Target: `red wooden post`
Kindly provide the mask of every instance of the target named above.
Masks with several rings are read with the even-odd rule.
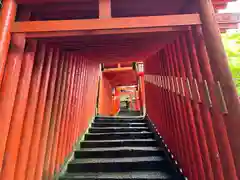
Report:
[[[199,58],[199,63],[202,73],[205,85],[205,94],[206,92],[210,95],[207,95],[208,106],[210,110],[212,116],[212,120],[219,151],[219,155],[222,163],[224,174],[225,179],[237,179],[236,175],[236,171],[234,163],[233,156],[229,142],[228,134],[226,128],[224,121],[224,118],[220,111],[220,105],[217,100],[216,93],[215,95],[216,85],[214,81],[213,76],[209,62],[208,56],[207,54],[205,45],[200,27],[199,27],[195,30],[196,46],[197,54]]]
[[[70,74],[71,77],[70,78],[69,94],[68,99],[66,112],[65,123],[65,130],[63,136],[63,142],[62,146],[63,146],[61,154],[61,162],[63,162],[65,161],[65,157],[67,157],[69,152],[68,151],[68,147],[70,142],[68,142],[68,139],[71,133],[70,129],[71,125],[70,125],[72,122],[70,118],[71,110],[71,106],[73,91],[73,85],[75,76],[76,64],[76,59],[74,55],[73,56],[72,63],[72,68]]]
[[[211,161],[210,162],[209,148],[207,144],[207,137],[204,130],[203,121],[203,117],[201,113],[199,105],[197,99],[194,99],[193,94],[193,89],[192,89],[194,82],[193,75],[188,52],[187,50],[187,46],[186,41],[184,35],[182,35],[182,39],[180,36],[179,41],[177,41],[179,49],[182,47],[182,57],[184,57],[184,59],[182,58],[180,58],[184,66],[186,73],[186,77],[188,81],[187,84],[187,88],[189,92],[190,96],[191,103],[193,108],[193,112],[194,114],[196,127],[199,141],[200,149],[202,156],[204,160],[203,162],[206,178],[210,180],[213,179],[214,179],[212,168]]]
[[[88,70],[87,67],[87,63],[85,59],[84,58],[84,63],[83,70],[84,68],[83,75],[83,85],[82,83],[83,87],[82,93],[83,95],[82,94],[81,107],[81,121],[82,119],[81,128],[81,133],[83,133],[84,129],[85,112],[85,101],[86,95],[87,81],[87,77],[88,79],[87,74]]]
[[[77,61],[76,60],[76,56],[74,56],[73,59],[73,69],[71,75],[71,81],[69,99],[67,113],[66,122],[66,130],[64,142],[64,149],[63,156],[67,157],[68,156],[70,152],[69,150],[72,143],[69,139],[72,133],[73,132],[71,128],[72,126],[73,120],[71,115],[72,107],[72,103],[74,92],[74,83],[76,76],[76,65]]]
[[[204,89],[201,87],[204,87],[199,85],[203,83],[203,79],[198,62],[202,59],[198,59],[194,42],[192,34],[192,31],[189,31],[185,38],[186,38],[188,47],[189,55],[190,53],[190,61],[193,73],[194,83],[193,88],[194,86],[196,87],[192,89],[195,91],[195,97],[199,102],[203,123],[205,128],[204,128],[206,135],[209,153],[213,169],[214,177],[216,179],[222,180],[224,179],[223,174],[223,170],[221,165],[221,161],[219,157],[216,157],[216,154],[219,154],[216,140],[213,127],[212,120],[208,107],[206,100],[204,97],[205,95]]]
[[[36,41],[30,40],[27,42],[26,51],[25,49],[22,65],[16,96],[15,100],[14,107],[11,119],[11,123],[9,131],[8,136],[5,152],[5,165],[2,170],[1,177],[0,179],[5,180],[13,180],[16,163],[18,155],[18,150],[20,145],[21,135],[22,130],[24,121],[24,116],[26,109],[31,78],[34,61],[35,54],[36,50]]]
[[[161,108],[162,106],[162,122],[164,126],[162,129],[163,129],[163,135],[164,139],[168,142],[168,133],[170,132],[168,128],[169,128],[167,118],[166,116],[167,114],[166,110],[167,106],[166,98],[163,85],[163,79],[164,75],[163,64],[162,64],[167,58],[166,54],[162,54],[162,56],[160,60],[160,88],[162,103]],[[172,148],[171,145],[172,144],[169,144],[170,148]]]
[[[75,118],[76,112],[76,101],[78,89],[77,88],[79,77],[79,65],[78,56],[76,56],[76,62],[75,66],[76,66],[74,82],[73,87],[73,96],[71,106],[71,110],[70,119],[72,122],[71,121],[70,126],[69,128],[71,132],[71,135],[69,136],[69,140],[71,143],[68,148],[70,148],[67,150],[71,153],[72,152],[74,148],[73,148],[75,144],[75,139],[74,137],[77,126],[77,123]]]
[[[80,94],[78,109],[79,113],[77,118],[78,118],[79,121],[82,121],[78,123],[80,124],[79,125],[77,135],[80,136],[82,135],[82,125],[83,117],[82,119],[83,115],[82,117],[83,113],[83,106],[82,108],[84,96],[85,79],[85,62],[83,58],[81,56],[81,64],[82,62],[81,66],[80,77],[81,75],[80,83],[81,81],[80,88],[80,92],[79,96]]]
[[[194,143],[196,149],[194,149],[195,153],[195,157],[193,158],[197,159],[195,162],[199,161],[201,163],[197,164],[196,163],[196,167],[198,165],[200,169],[198,172],[199,172],[199,179],[205,179],[206,177],[206,171],[205,173],[203,158],[202,160],[201,156],[204,156],[202,152],[201,151],[203,147],[205,151],[206,149],[206,147],[205,138],[202,143],[201,140],[203,139],[199,139],[199,136],[203,136],[202,130],[200,134],[199,133],[198,128],[201,128],[195,125],[196,121],[200,121],[201,119],[200,114],[199,116],[197,108],[193,107],[193,103],[191,103],[191,92],[189,92],[187,83],[188,79],[187,79],[185,71],[180,47],[179,41],[177,38],[176,42],[175,47],[176,45],[176,53],[178,60],[176,65],[178,65],[179,69],[180,76],[182,77],[183,83],[182,90],[184,89],[185,93],[184,91],[185,96],[184,98],[186,106],[187,113],[189,117],[189,123],[191,127],[192,128],[190,128],[193,135],[193,145]],[[208,166],[210,166],[209,163]],[[207,158],[209,157],[204,157]]]
[[[105,18],[111,18],[111,0],[99,0],[99,17],[100,19]]]
[[[185,116],[185,111],[183,112],[184,109],[182,108],[181,99],[181,95],[179,89],[179,83],[178,79],[179,77],[177,76],[174,64],[173,58],[173,54],[171,54],[171,48],[169,45],[168,47],[166,50],[166,51],[168,54],[171,67],[171,75],[174,77],[175,81],[175,90],[176,96],[175,98],[176,108],[175,114],[176,112],[176,120],[179,121],[178,125],[180,130],[178,136],[182,134],[182,139],[180,143],[181,143],[184,145],[180,148],[184,148],[183,149],[182,155],[185,160],[183,163],[183,167],[185,167],[184,172],[187,176],[187,177],[191,177],[193,175],[191,174],[194,170],[191,167],[192,162],[191,157],[192,159],[192,150],[190,146],[189,148],[189,144],[190,144],[188,131],[185,129],[186,121],[184,118],[186,115]]]
[[[177,145],[178,146],[176,150],[179,151],[179,154],[177,158],[178,158],[180,162],[180,166],[182,164],[183,169],[186,176],[189,177],[189,171],[187,168],[188,161],[188,156],[186,153],[186,151],[187,145],[185,141],[184,132],[182,128],[182,124],[181,122],[183,121],[181,113],[183,112],[179,112],[180,108],[178,104],[178,95],[176,91],[176,84],[174,84],[174,82],[173,78],[175,78],[173,72],[172,59],[169,58],[173,58],[168,53],[167,49],[165,49],[165,54],[168,54],[168,60],[166,61],[167,63],[169,73],[169,84],[171,85],[170,88],[169,93],[171,93],[171,99],[173,106],[172,108],[174,117],[173,122],[177,122],[174,125],[176,130],[175,137],[174,135],[175,142]]]
[[[29,151],[31,143],[31,139],[33,128],[33,123],[37,105],[40,87],[42,72],[44,62],[46,46],[43,44],[39,44],[37,50],[36,58],[31,79],[28,101],[24,118],[24,123],[22,133],[21,140],[16,167],[15,176],[14,174],[14,179],[19,180],[25,179],[25,175],[27,164]]]
[[[36,168],[33,177],[33,179],[37,180],[41,180],[42,178],[42,173],[44,162],[44,158],[46,150],[47,140],[49,128],[49,124],[50,124],[53,102],[54,95],[55,91],[55,85],[57,77],[57,74],[59,70],[58,67],[59,69],[58,63],[59,65],[59,49],[55,48],[53,53],[51,69],[50,70],[50,75],[48,85],[46,101],[46,106],[45,104],[43,119],[41,120],[42,122],[41,132],[39,137],[38,148],[39,149],[38,154],[37,153],[37,151],[34,152],[37,154],[37,157],[35,154]]]
[[[79,70],[78,74],[79,78],[78,87],[77,100],[76,111],[77,111],[76,115],[77,127],[75,134],[75,138],[78,139],[80,134],[79,134],[81,126],[81,119],[80,117],[82,112],[81,111],[81,100],[83,95],[82,92],[83,76],[83,64],[82,57],[79,57]]]
[[[8,49],[10,34],[9,29],[14,18],[13,15],[15,15],[16,5],[14,1],[8,0],[9,1],[4,1],[4,5],[6,2],[6,6],[3,11],[1,15],[5,15],[8,17],[2,17],[0,21],[3,26],[3,30],[2,28],[0,34],[6,37],[1,37],[0,41],[0,45],[3,45],[3,47],[0,47],[0,109],[1,118],[0,125],[0,134],[2,138],[0,140],[0,170],[3,162],[3,157],[7,139],[7,137],[10,125],[14,104],[19,78],[22,62],[23,54],[25,46],[25,35],[16,33],[12,34],[11,41],[11,47],[8,52],[8,56],[6,57],[5,53]],[[30,16],[30,11],[19,11],[19,20],[28,20]],[[3,75],[5,76],[2,78]],[[6,59],[7,58],[7,62]],[[3,73],[4,70],[4,74]]]
[[[84,122],[86,119],[87,102],[87,97],[88,81],[89,77],[88,76],[89,74],[88,65],[85,59],[84,58],[85,63],[84,70],[85,68],[84,75],[84,83],[83,92],[82,107],[82,116],[81,118],[83,122],[82,125],[82,131],[84,130],[85,122]]]
[[[7,63],[5,67],[3,80],[2,81],[0,92],[0,112],[1,116],[0,127],[0,137],[1,135],[0,142],[0,168],[5,165],[4,164],[4,158],[3,158],[6,145],[9,128],[10,128],[11,118],[13,110],[15,98],[17,90],[17,88],[20,72],[22,60],[25,44],[25,39],[23,34],[15,34],[12,38],[11,47],[9,51],[7,59]]]
[[[86,122],[88,114],[89,103],[88,98],[89,100],[89,83],[91,75],[90,69],[89,67],[89,63],[87,60],[86,65],[86,71],[85,78],[86,76],[85,81],[85,86],[84,97],[83,112],[83,130],[85,130],[86,124]]]
[[[14,21],[16,14],[16,5],[15,0],[3,0],[3,6],[0,12],[0,88],[2,82],[4,70],[7,58],[7,55],[9,47],[11,36],[10,32],[11,26]],[[0,162],[2,162],[2,160],[0,157]],[[0,152],[0,156],[2,156],[1,154]],[[0,168],[1,170],[1,165]]]
[[[79,106],[81,94],[80,95],[81,91],[81,74],[82,64],[81,57],[78,57],[78,72],[77,77],[78,75],[77,88],[76,86],[77,90],[76,95],[75,110],[75,114],[74,117],[76,124],[77,127],[76,128],[74,134],[74,139],[77,140],[78,140],[79,136],[78,131],[79,133],[80,122],[81,122],[79,118],[77,117],[79,117],[79,113],[82,113],[79,110]]]
[[[135,110],[138,111],[140,110],[139,101],[139,96],[138,95],[139,93],[137,92],[139,92],[136,88],[135,93]],[[119,96],[118,98],[120,98]]]
[[[167,81],[166,82],[164,85],[164,91],[166,102],[166,120],[168,124],[169,132],[168,130],[169,135],[169,139],[167,139],[167,143],[171,149],[172,149],[174,154],[179,158],[178,145],[178,141],[177,143],[175,137],[176,130],[174,124],[174,115],[171,109],[173,108],[172,100],[169,91],[169,85]],[[170,75],[169,72],[170,74],[168,67],[169,56],[166,56],[162,62],[162,68],[164,79],[166,79],[167,80]]]
[[[206,45],[209,58],[210,67],[213,73],[213,77],[214,83],[216,90],[218,87],[219,94],[223,94],[216,100],[220,100],[219,103],[223,107],[219,111],[223,116],[225,125],[227,129],[228,137],[231,148],[233,155],[235,166],[235,171],[232,166],[228,167],[230,172],[231,170],[233,174],[237,173],[238,179],[240,179],[240,141],[239,143],[240,131],[235,127],[240,127],[240,123],[239,119],[240,115],[240,107],[239,98],[237,92],[236,87],[233,81],[231,72],[228,65],[228,60],[222,43],[220,34],[219,27],[215,19],[213,6],[211,1],[205,0],[200,0],[199,3],[200,11],[200,15],[202,23],[203,33],[205,40]]]
[[[73,104],[74,108],[72,117],[75,125],[74,126],[76,127],[73,127],[74,129],[73,133],[71,138],[74,143],[75,144],[78,139],[77,130],[78,132],[79,124],[79,119],[77,119],[78,113],[79,115],[78,105],[80,89],[81,79],[80,75],[81,67],[81,63],[79,55],[77,57],[77,63],[76,68],[77,66],[76,76],[75,89],[76,89],[75,91],[74,100]]]
[[[64,137],[66,136],[65,131],[66,133],[66,125],[67,109],[69,100],[69,96],[71,80],[72,71],[73,65],[73,54],[70,54],[70,56],[68,60],[69,62],[69,66],[67,72],[68,72],[67,81],[67,86],[65,91],[64,102],[62,114],[61,121],[61,126],[60,130],[59,139],[57,150],[57,155],[56,164],[54,170],[58,172],[60,167],[60,166],[63,162],[64,154],[63,156],[64,146]]]
[[[51,179],[53,178],[54,170],[58,171],[59,166],[58,161],[58,148],[60,141],[60,132],[61,134],[63,124],[62,117],[64,109],[64,105],[67,94],[66,95],[67,90],[68,80],[68,73],[70,66],[69,60],[70,56],[70,53],[66,53],[62,58],[64,58],[63,76],[62,85],[63,86],[59,87],[60,90],[59,105],[55,110],[53,113],[52,118],[55,118],[56,120],[56,128],[54,128],[53,139],[52,147],[51,152],[49,159],[50,160],[46,159],[47,158],[47,155],[45,159],[45,164],[44,166],[45,168],[43,176],[45,178]]]
[[[186,133],[187,138],[187,142],[189,150],[190,161],[192,165],[191,172],[192,177],[189,178],[191,179],[202,179],[204,175],[204,172],[202,164],[198,142],[195,126],[191,108],[189,102],[186,98],[186,94],[185,89],[183,82],[186,79],[183,79],[180,69],[177,62],[177,48],[176,50],[175,45],[174,43],[171,47],[171,51],[173,56],[172,60],[174,69],[174,73],[177,78],[179,95],[179,101],[183,119],[183,125]]]
[[[57,118],[58,114],[58,110],[60,107],[62,103],[61,104],[60,98],[61,92],[64,92],[65,86],[65,84],[63,80],[64,71],[64,67],[65,69],[67,67],[66,62],[64,62],[66,55],[66,53],[61,52],[60,56],[60,60],[58,70],[56,84],[54,96],[53,104],[50,121],[49,127],[50,125],[49,132],[47,138],[47,143],[46,147],[45,158],[43,163],[43,167],[36,172],[36,176],[40,173],[43,179],[47,179],[49,170],[51,155],[53,155],[52,150],[53,150],[53,146],[55,146],[54,141],[55,130],[59,128],[59,122]],[[41,163],[39,163],[39,166],[41,166]]]
[[[43,74],[41,80],[41,84],[40,88],[38,101],[35,116],[33,116],[34,120],[34,124],[32,129],[31,142],[30,147],[26,172],[26,179],[33,179],[34,177],[35,170],[37,163],[37,156],[39,149],[39,144],[41,133],[42,126],[44,115],[46,103],[47,93],[50,75],[51,68],[53,59],[53,53],[54,49],[50,47],[50,48],[47,49],[47,54],[45,62],[43,69]]]
[[[163,136],[166,137],[167,128],[166,124],[165,115],[165,100],[163,92],[163,89],[161,81],[162,78],[161,78],[163,74],[162,65],[162,63],[165,57],[163,53],[162,55],[159,63],[160,67],[159,69],[160,83],[160,87],[159,87],[160,89],[159,90],[161,102],[160,109],[160,113],[158,114],[161,114],[161,120],[157,126],[158,126],[159,129],[160,127],[160,131]],[[162,125],[159,125],[160,124]]]
[[[11,48],[9,49],[8,54],[6,65],[5,64],[6,60],[4,56],[5,50],[8,50],[8,47],[2,47],[3,55],[1,60],[1,46],[0,49],[0,89],[1,87],[0,94],[0,113],[2,117],[0,124],[1,135],[0,144],[0,170],[3,162],[2,159],[3,155],[5,146],[6,146],[7,134],[9,130],[11,118],[13,111],[15,98],[19,79],[25,45],[25,34],[18,34],[14,33],[16,34],[12,34],[11,44]],[[11,1],[4,1],[7,7],[5,8],[10,8],[5,23],[13,23],[8,20],[13,20],[11,16],[15,14],[15,2]],[[1,35],[7,35],[0,40],[3,46],[8,45],[9,38],[10,34],[9,31],[10,25],[5,24],[6,26],[3,25],[4,28]],[[30,12],[22,9],[19,13],[19,20],[28,20],[30,17]],[[3,68],[5,67],[4,72],[4,76],[2,80]],[[6,17],[2,17],[0,22],[4,22],[1,21]],[[2,15],[6,15],[4,10]]]

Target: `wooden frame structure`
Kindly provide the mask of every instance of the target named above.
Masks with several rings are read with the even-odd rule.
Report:
[[[15,22],[11,30],[12,33],[26,33],[27,37],[37,38],[42,36],[47,37],[57,36],[66,36],[81,35],[110,34],[132,33],[147,32],[163,32],[172,31],[187,30],[187,28],[180,26],[185,26],[196,25],[201,24],[200,19],[198,14],[186,14],[184,15],[175,15],[161,16],[126,18],[110,18],[104,19],[82,20],[73,20],[51,21],[41,21],[19,22]]]
[[[36,5],[27,6],[31,0],[4,0],[0,16],[0,170],[1,180],[17,180],[28,179],[41,180],[42,178],[53,179],[54,173],[59,173],[64,163],[71,155],[72,149],[87,128],[89,121],[95,114],[100,77],[99,56],[109,57],[108,61],[121,60],[143,61],[146,69],[145,76],[138,77],[139,96],[141,108],[145,107],[149,115],[183,169],[183,173],[191,180],[225,180],[235,180],[240,179],[240,130],[235,127],[240,127],[240,107],[238,97],[221,40],[219,27],[214,14],[214,6],[218,7],[226,4],[216,0],[196,0],[187,5],[188,0],[180,0],[173,6],[170,0],[163,3],[162,12],[146,12],[140,3],[135,7],[125,6],[117,7],[122,1],[99,0],[94,15],[82,14],[71,9],[75,4],[61,9],[65,11],[74,11],[70,19],[57,11],[57,15],[64,18],[60,20],[53,20],[54,8],[51,13],[46,9],[35,14]],[[124,72],[130,68],[119,67],[119,71]],[[147,7],[153,7],[154,3],[149,3]],[[114,69],[108,69],[109,73],[114,73]],[[49,16],[41,17],[46,11]],[[97,12],[99,18],[93,18]],[[54,0],[43,0],[50,3]],[[116,84],[121,81],[116,78]],[[123,14],[121,8],[127,13]],[[140,0],[145,3],[150,1]],[[61,0],[62,4],[67,1]]]

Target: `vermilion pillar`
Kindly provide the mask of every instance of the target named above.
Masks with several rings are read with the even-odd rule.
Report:
[[[47,93],[48,86],[50,74],[51,64],[52,66],[53,52],[53,48],[48,48],[47,50],[47,54],[46,59],[43,70],[40,89],[39,96],[36,113],[35,112],[34,124],[32,128],[31,142],[29,152],[27,164],[26,175],[25,174],[26,179],[33,179],[37,162],[38,146],[40,139],[41,132],[43,120],[45,109]]]
[[[15,0],[3,0],[3,7],[0,11],[0,88],[3,76],[4,69],[7,57],[7,53],[9,48],[10,38],[10,33],[11,25],[15,18],[16,14],[16,5]],[[1,163],[1,158],[0,161]]]
[[[12,34],[11,39],[11,47],[9,50],[10,30],[11,26],[10,25],[14,19],[16,8],[15,1],[5,0],[3,5],[4,7],[1,13],[0,40],[0,109],[1,118],[0,125],[0,170],[3,162],[3,156],[6,144],[8,133],[10,126],[11,118],[13,111],[15,98],[17,90],[19,78],[22,62],[23,54],[25,46],[25,34]],[[19,11],[18,19],[25,20],[29,19],[30,15],[29,11]],[[8,54],[6,54],[8,50]]]
[[[66,134],[65,135],[66,129],[66,124],[67,114],[69,99],[69,95],[71,84],[71,78],[73,66],[73,54],[70,54],[68,61],[69,61],[69,64],[67,72],[68,72],[67,77],[67,84],[65,92],[64,100],[61,119],[61,125],[59,135],[59,137],[57,149],[57,156],[55,170],[58,171],[59,171],[61,165],[64,159],[64,154],[63,156],[64,148],[64,138]]]
[[[205,40],[206,45],[208,54],[210,60],[209,62],[213,73],[213,77],[216,85],[216,89],[218,89],[220,95],[222,93],[219,97],[220,103],[222,107],[218,112],[224,114],[225,124],[227,129],[230,145],[232,150],[238,178],[240,178],[240,140],[239,142],[240,133],[239,129],[235,127],[240,127],[240,123],[239,119],[240,115],[240,104],[235,85],[233,81],[231,72],[228,65],[228,61],[221,39],[219,28],[214,16],[214,11],[212,1],[206,0],[198,0],[200,9],[200,15],[202,23],[203,33]],[[234,170],[230,170],[235,174]]]
[[[46,151],[46,147],[49,129],[49,125],[50,123],[52,110],[53,106],[53,102],[55,90],[55,87],[57,76],[59,60],[59,49],[57,48],[55,48],[53,56],[52,64],[50,73],[51,73],[50,77],[49,78],[47,94],[46,101],[45,110],[44,115],[42,120],[42,124],[40,136],[40,140],[38,144],[38,154],[35,159],[36,163],[35,164],[36,168],[35,171],[35,175],[33,175],[32,179],[39,180],[43,179],[42,178],[42,173],[44,161],[44,156]]]
[[[214,81],[213,74],[211,70],[210,63],[209,65],[210,60],[207,53],[204,41],[203,36],[199,28],[196,29],[198,29],[195,36],[196,47],[197,53],[200,59],[199,61],[200,69],[201,69],[205,85],[203,85],[208,87],[207,91],[204,87],[205,94],[208,90],[209,95],[207,99],[206,97],[207,102],[207,106],[209,109],[211,113],[213,126],[216,139],[218,144],[219,158],[221,158],[222,167],[224,174],[225,179],[236,179],[236,171],[233,158],[233,154],[230,146],[228,134],[226,128],[223,114],[220,111],[220,103],[217,101],[221,98],[216,96],[217,89],[216,85]]]
[[[0,179],[3,180],[13,180],[14,176],[14,172],[16,164],[19,149],[24,119],[24,116],[26,109],[28,97],[30,83],[32,72],[34,61],[35,54],[36,50],[36,46],[37,42],[33,40],[29,40],[27,43],[26,50],[25,49],[22,65],[22,67],[19,80],[18,87],[15,100],[13,112],[11,120],[11,127],[9,130],[7,142],[5,152],[5,164],[2,170],[1,176]]]
[[[139,76],[139,80],[140,94],[140,102],[141,108],[143,112],[144,114],[146,110],[145,107],[146,107],[145,104],[145,93],[144,80],[144,76],[142,75],[143,76]]]
[[[5,149],[6,142],[11,120],[15,98],[16,94],[19,77],[21,67],[22,57],[25,45],[25,39],[23,34],[17,34],[13,36],[11,45],[11,49],[9,50],[6,67],[5,66],[5,71],[4,78],[3,78],[0,90],[0,112],[1,116],[0,127],[0,167],[2,166],[3,161],[3,157]]]
[[[200,85],[197,85],[203,82],[203,76],[200,70],[199,62],[204,60],[198,58],[197,53],[197,49],[198,51],[201,49],[199,45],[198,44],[198,48],[195,43],[194,45],[192,33],[193,32],[189,31],[186,39],[187,40],[189,54],[191,55],[191,61],[190,61],[193,73],[193,75],[195,83],[195,93],[195,98],[198,99],[202,117],[204,128],[206,134],[206,138],[208,145],[209,153],[212,164],[214,177],[215,179],[224,180],[223,173],[221,162],[222,158],[216,158],[215,154],[219,154],[216,138],[214,132],[213,120],[209,111],[209,109],[206,100],[202,97],[206,96],[203,88],[196,88]],[[197,89],[199,89],[198,93],[197,94]]]
[[[43,67],[44,62],[45,58],[45,54],[46,48],[45,44],[39,44],[37,50],[35,62],[31,79],[30,89],[29,92],[28,101],[24,118],[24,123],[22,131],[21,140],[16,168],[14,178],[14,180],[20,180],[25,179],[25,173],[27,165],[29,149],[31,145],[31,135],[32,137],[34,119],[39,95],[40,86]]]
[[[56,164],[57,160],[57,157],[58,145],[60,141],[60,134],[62,126],[62,117],[64,106],[64,105],[68,82],[68,75],[69,65],[70,67],[69,61],[70,53],[65,53],[65,57],[61,57],[64,58],[64,63],[62,77],[62,84],[60,88],[59,86],[59,103],[58,107],[55,108],[52,115],[52,118],[54,118],[56,122],[54,123],[56,124],[54,129],[53,130],[53,137],[52,146],[50,150],[52,152],[48,152],[45,158],[44,168],[43,177],[47,179],[47,178],[52,179]]]
[[[69,144],[68,139],[69,135],[71,132],[69,126],[70,128],[71,121],[70,117],[71,111],[71,104],[73,96],[73,88],[75,76],[76,66],[76,56],[74,53],[72,60],[72,67],[70,80],[69,95],[67,105],[66,115],[64,120],[65,122],[65,128],[63,136],[62,150],[61,153],[61,165],[65,160],[69,152],[68,151],[68,146]]]

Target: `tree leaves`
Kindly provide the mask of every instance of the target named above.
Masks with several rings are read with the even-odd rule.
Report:
[[[235,82],[237,87],[238,93],[240,96],[240,32],[229,32],[222,34],[222,38],[225,49],[226,52],[229,60],[229,65]]]

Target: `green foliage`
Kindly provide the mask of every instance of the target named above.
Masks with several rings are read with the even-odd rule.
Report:
[[[228,56],[229,61],[229,65],[235,82],[237,87],[238,93],[240,96],[240,32],[229,32],[222,34],[222,38],[225,49]]]

